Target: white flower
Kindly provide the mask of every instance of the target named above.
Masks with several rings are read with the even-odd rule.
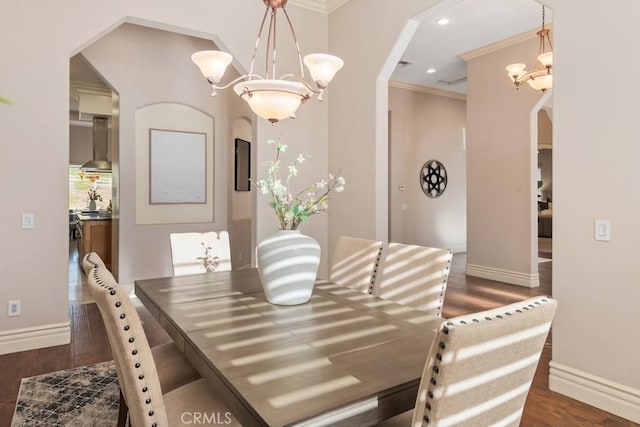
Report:
[[[288,147],[277,140],[270,140],[266,142],[275,146],[277,154],[274,161],[264,162],[268,167],[268,176],[264,179],[260,179],[255,184],[262,194],[270,196],[269,205],[274,209],[282,230],[294,230],[311,216],[328,210],[328,200],[332,191],[340,192],[344,190],[345,179],[329,173],[327,178],[313,184],[296,188],[293,184],[292,178],[299,175],[298,166],[308,160],[311,156],[298,155],[293,162],[282,163],[283,167],[286,163],[288,173],[287,177],[280,177],[285,171],[280,172],[281,161],[286,162],[281,157],[281,153],[285,152]]]

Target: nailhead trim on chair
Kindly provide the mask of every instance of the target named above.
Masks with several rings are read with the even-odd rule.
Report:
[[[439,344],[439,350],[436,355],[437,362],[433,364],[432,372],[432,376],[429,383],[433,386],[436,386],[437,382],[437,377],[440,372],[440,367],[437,363],[442,361],[444,351],[446,347],[445,343],[441,341]],[[536,306],[542,306],[541,301],[545,303],[549,301],[542,296],[539,300],[534,302],[534,304],[525,305],[520,309],[515,310],[516,313],[523,313],[523,310],[527,311],[531,308],[536,308]],[[457,327],[454,322],[449,321],[441,327],[444,334],[448,334],[450,329]],[[427,392],[427,398],[433,400],[434,398],[433,391],[430,386]],[[427,412],[431,411],[432,405],[428,399],[425,404],[425,408]],[[427,425],[431,422],[428,414],[424,414],[423,420]],[[481,320],[488,321],[492,321],[494,318],[487,316]],[[503,315],[509,317],[513,315],[511,312],[504,312]],[[480,319],[472,318],[473,323],[479,323]],[[466,321],[460,319],[459,324],[466,325]],[[496,319],[503,319],[502,315],[495,315]]]
[[[379,243],[378,251],[371,278],[368,293],[372,295],[374,291],[374,287],[378,270],[380,263],[384,246],[384,242],[380,241]]]
[[[117,292],[114,288],[105,284],[102,280],[99,274],[99,265],[91,260],[87,256],[87,260],[93,265],[91,272],[95,283],[109,291],[109,295],[112,297],[116,296]],[[148,416],[152,418],[155,413],[153,407],[151,398],[148,395],[145,400],[145,404],[150,405],[150,409],[148,412]],[[131,337],[127,340],[131,345],[131,356],[137,356],[138,352],[134,346],[135,341],[135,337]],[[134,368],[142,370],[141,362],[139,360],[134,363]],[[148,390],[147,385],[143,382],[141,391],[146,394]],[[143,370],[138,376],[138,380],[143,381],[145,377]],[[115,308],[120,308],[122,304],[119,300],[114,303]],[[126,323],[123,328],[124,331],[130,331],[130,326]],[[125,313],[121,313],[118,317],[123,320],[126,318]],[[156,427],[157,423],[153,422],[150,426]]]
[[[441,291],[439,297],[438,305],[436,311],[436,315],[439,319],[442,315],[442,311],[447,282],[450,271],[450,269],[453,253],[450,249],[449,251],[450,257],[448,261],[448,265],[443,273],[443,277]]]

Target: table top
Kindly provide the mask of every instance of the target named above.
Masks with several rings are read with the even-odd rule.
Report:
[[[420,311],[328,282],[318,282],[309,303],[295,306],[274,306],[265,300],[256,268],[231,271],[136,281],[136,295],[159,321],[202,375],[209,380],[237,418],[245,425],[355,425],[367,425],[412,408],[426,358],[440,320],[433,320]]]

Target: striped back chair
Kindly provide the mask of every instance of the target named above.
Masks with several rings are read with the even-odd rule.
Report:
[[[457,317],[443,322],[429,353],[424,370],[413,415],[413,426],[518,426],[524,406],[557,305],[556,301],[550,297],[537,297],[499,308],[474,314]]]
[[[336,283],[353,288],[366,293],[372,293],[382,253],[384,246],[384,242],[357,238],[345,236],[340,236],[336,245],[330,270],[329,280]]]
[[[452,259],[452,252],[446,249],[434,248],[396,243],[389,243],[382,265],[379,282],[374,289],[374,295],[433,314],[433,318],[440,318]]]

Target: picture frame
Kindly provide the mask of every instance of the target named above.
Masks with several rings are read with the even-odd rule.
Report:
[[[235,171],[234,190],[240,192],[251,191],[251,142],[239,138],[235,138]]]
[[[150,128],[149,133],[149,204],[205,204],[207,191],[207,175],[206,160],[207,156],[206,133],[156,129]]]

